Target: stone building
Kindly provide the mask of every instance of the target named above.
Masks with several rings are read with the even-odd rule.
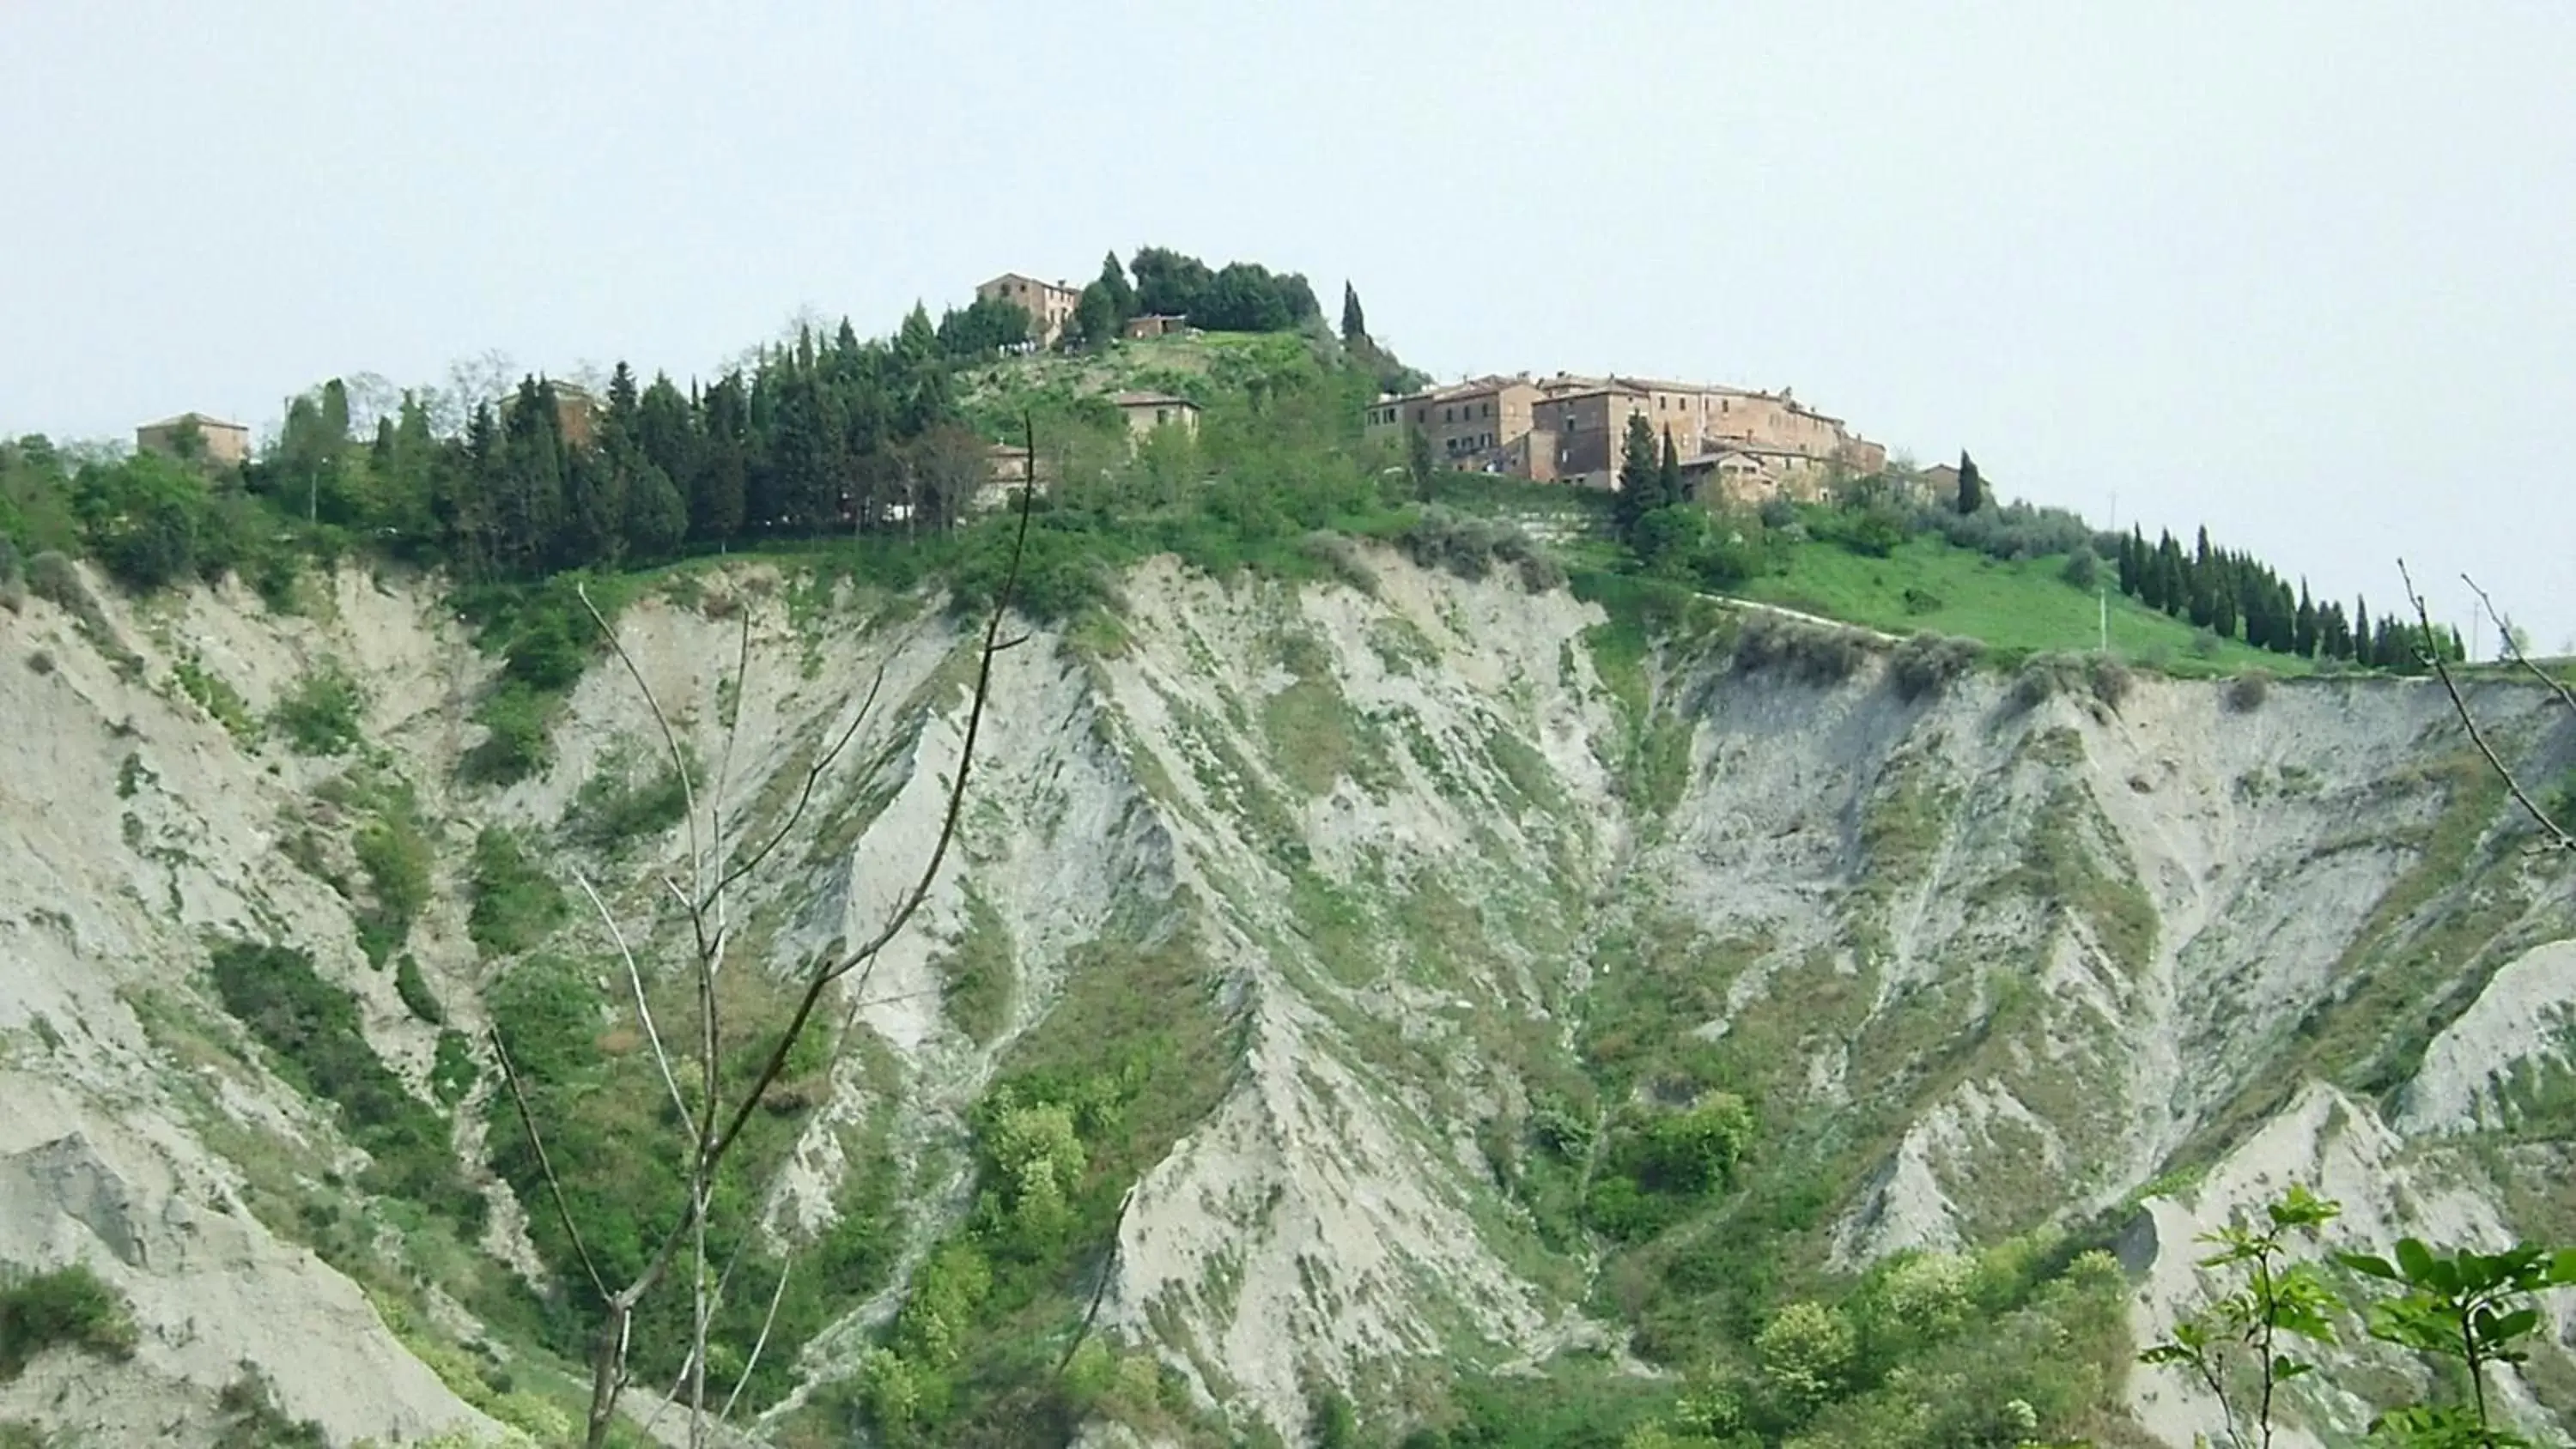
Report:
[[[1165,393],[1132,391],[1116,394],[1112,400],[1125,419],[1132,439],[1140,440],[1161,427],[1176,426],[1193,435],[1198,431],[1199,407],[1186,399]]]
[[[137,427],[135,434],[136,450],[178,456],[183,450],[182,440],[193,429],[197,444],[197,456],[224,465],[238,465],[248,460],[250,449],[248,427],[192,411]]]
[[[1885,466],[1885,448],[1851,433],[1843,421],[1799,404],[1787,389],[1772,393],[1724,386],[1617,376],[1594,378],[1561,373],[1546,377],[1489,377],[1406,396],[1382,398],[1367,411],[1366,430],[1373,437],[1399,438],[1409,428],[1431,436],[1436,454],[1451,467],[1508,473],[1538,481],[1561,481],[1596,487],[1615,487],[1630,419],[1643,418],[1659,441],[1669,433],[1686,471],[1718,479],[1729,496],[1817,496],[1834,474],[1874,474]]]
[[[979,300],[1005,300],[1019,305],[1030,317],[1030,338],[1041,346],[1051,346],[1060,339],[1078,304],[1080,291],[1059,281],[1051,283],[1019,273],[1007,273],[980,284],[974,291]]]
[[[1504,453],[1528,453],[1521,441],[1532,429],[1542,390],[1525,376],[1492,376],[1399,398],[1383,399],[1368,410],[1364,431],[1372,438],[1400,438],[1407,429],[1418,429],[1430,437],[1435,455],[1456,469],[1506,471],[1499,466]]]

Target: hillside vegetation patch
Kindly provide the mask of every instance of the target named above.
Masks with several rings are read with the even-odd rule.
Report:
[[[230,939],[210,944],[211,979],[225,1008],[270,1053],[278,1074],[309,1095],[338,1105],[349,1136],[372,1156],[368,1184],[375,1190],[423,1204],[469,1231],[479,1231],[486,1204],[460,1180],[450,1153],[448,1127],[437,1111],[411,1094],[368,1044],[352,994],[322,979],[303,950]]]
[[[76,1263],[51,1271],[0,1277],[0,1386],[17,1379],[36,1356],[52,1348],[71,1348],[116,1361],[132,1356],[140,1337],[126,1300],[85,1264]]]

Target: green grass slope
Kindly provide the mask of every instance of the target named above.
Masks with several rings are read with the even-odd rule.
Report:
[[[2090,651],[2100,646],[2102,617],[2095,591],[2076,587],[2063,579],[2064,554],[2005,562],[1928,535],[1917,535],[1883,558],[1867,557],[1830,542],[1810,541],[1787,545],[1784,570],[1752,579],[1741,596],[1893,633],[1934,632],[1980,640],[1995,649],[2021,651]],[[2122,595],[2109,590],[2109,640],[2113,654],[2181,674],[2233,673],[2258,667],[2282,674],[2311,672],[2313,661],[2261,651],[2238,641],[2204,637],[2193,626]]]

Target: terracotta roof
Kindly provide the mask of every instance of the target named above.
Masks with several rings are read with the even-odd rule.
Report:
[[[174,428],[193,420],[202,430],[208,428],[237,431],[248,431],[246,425],[216,418],[210,415],[190,411],[142,425],[142,429]]]
[[[1116,393],[1112,400],[1114,404],[1122,408],[1153,406],[1180,406],[1196,409],[1197,405],[1184,398],[1165,393],[1138,391]]]

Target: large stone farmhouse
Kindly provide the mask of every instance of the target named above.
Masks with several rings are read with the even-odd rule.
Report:
[[[1841,419],[1807,408],[1786,388],[1776,392],[1618,376],[1592,378],[1559,373],[1548,377],[1492,376],[1399,397],[1383,397],[1368,410],[1366,425],[1371,437],[1401,438],[1408,429],[1424,432],[1440,460],[1453,468],[1605,488],[1614,487],[1629,419],[1643,417],[1659,439],[1668,434],[1694,488],[1736,501],[1756,501],[1777,495],[1812,499],[1835,476],[1879,473],[1886,464],[1885,448],[1852,432]]]

